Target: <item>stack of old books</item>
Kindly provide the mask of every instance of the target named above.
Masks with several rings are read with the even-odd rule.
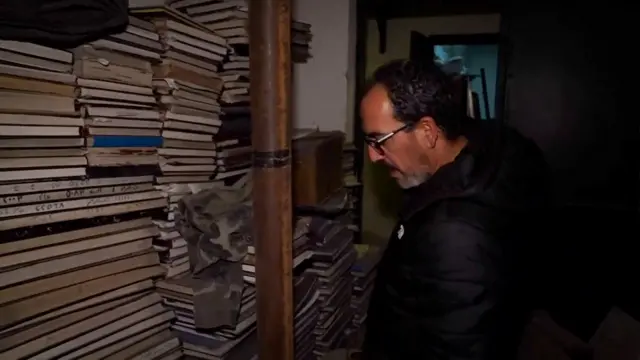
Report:
[[[152,89],[152,65],[160,60],[161,44],[152,24],[132,17],[126,31],[94,42],[75,49],[74,73],[77,77],[79,107],[84,119],[87,137],[87,158],[92,174],[102,173],[107,174],[122,173],[123,167],[129,167],[137,174],[153,174],[158,164],[157,148],[162,145],[161,129],[162,125],[160,114]]]
[[[75,108],[75,76],[71,75],[73,56],[70,52],[53,49],[29,43],[10,41],[0,41],[0,182],[13,181],[22,181],[27,182],[49,178],[63,178],[85,175],[86,160],[83,149],[84,141],[81,135],[82,122]]]
[[[138,58],[126,56],[123,45],[115,40],[127,32],[68,52],[21,42],[1,41],[0,90],[4,95],[0,101],[0,162],[4,165],[0,173],[0,287],[0,359],[24,359],[128,358],[134,355],[155,354],[167,359],[176,359],[182,356],[178,341],[168,330],[173,314],[162,307],[160,297],[154,291],[153,280],[164,272],[152,247],[152,238],[158,233],[149,216],[153,211],[165,207],[167,201],[153,187],[153,176],[119,171],[127,161],[113,161],[89,166],[111,167],[108,176],[87,177],[87,163],[81,129],[86,124],[91,130],[94,121],[136,121],[129,104],[137,102],[108,96],[115,90],[145,96],[142,84],[129,85],[123,79],[133,74]],[[80,109],[75,108],[76,83]]]
[[[360,155],[357,149],[353,144],[345,144],[343,151],[343,160],[344,186],[348,195],[346,209],[344,216],[344,222],[348,224],[351,229],[359,235],[360,229],[360,211],[362,196],[362,185],[358,178],[355,167],[355,158]]]
[[[350,270],[353,277],[353,287],[351,301],[351,305],[354,314],[352,322],[350,325],[350,330],[357,333],[360,329],[366,320],[369,302],[373,288],[374,282],[376,275],[377,266],[382,254],[382,249],[374,245],[356,244],[355,247],[357,254],[357,259]]]
[[[218,146],[218,171],[232,176],[243,174],[248,171],[251,165],[251,156],[252,152],[251,141],[251,127],[249,81],[249,58],[231,55],[228,62],[223,64],[223,71],[221,75],[224,82],[224,88],[221,99],[223,115],[223,123],[216,137],[216,142]]]
[[[337,221],[321,217],[313,217],[309,227],[310,231],[309,236],[315,247],[313,258],[313,266],[308,271],[318,276],[320,282],[319,297],[320,312],[315,330],[316,341],[313,353],[320,358],[331,350],[342,346],[345,339],[345,332],[351,323],[352,315],[351,303],[352,289],[352,277],[350,271],[357,255],[353,245],[353,232],[345,225]]]
[[[137,6],[135,13],[151,22],[162,45],[161,62],[153,66],[153,87],[160,107],[162,123],[162,147],[158,149],[160,176],[156,176],[157,187],[169,200],[167,213],[154,220],[161,232],[154,244],[160,255],[168,277],[175,277],[189,270],[186,242],[175,228],[174,215],[178,202],[185,195],[215,186],[211,179],[216,179],[216,147],[212,137],[221,125],[219,99],[223,83],[217,73],[219,65],[227,53],[226,40],[201,25],[165,6],[156,9]]]
[[[249,86],[250,88],[249,75],[249,56],[230,55],[229,57],[229,61],[223,64],[223,71],[221,75],[224,82],[224,89],[222,93],[221,101],[227,105],[246,103],[250,103]]]
[[[293,286],[294,294],[294,343],[295,359],[316,359],[314,352],[316,339],[315,330],[320,312],[318,304],[319,290],[319,282],[316,275],[306,272],[301,275],[295,277]]]
[[[217,170],[220,177],[235,178],[248,172],[251,164],[251,126],[250,105],[248,36],[247,26],[248,16],[248,2],[243,0],[223,0],[219,1],[201,0],[182,0],[171,3],[171,7],[175,8],[225,38],[231,51],[221,70],[220,74],[224,82],[220,102],[222,106],[222,124],[219,132],[215,137],[218,153]],[[309,56],[310,25],[294,21],[292,25],[292,55],[295,62],[305,62]]]
[[[164,299],[165,305],[174,310],[177,319],[171,328],[182,341],[185,355],[195,358],[208,359],[250,359],[256,352],[257,340],[255,328],[256,316],[256,294],[254,286],[247,283],[243,289],[240,307],[233,326],[222,326],[214,330],[205,330],[196,325],[202,320],[198,316],[208,316],[197,314],[202,311],[223,316],[228,315],[235,312],[219,304],[210,304],[210,310],[194,306],[196,294],[204,292],[209,287],[211,283],[186,274],[179,277],[158,282],[158,289]]]
[[[248,0],[224,0],[213,2],[211,1],[202,0],[198,1],[178,1],[171,5],[192,16],[196,20],[227,39],[228,43],[234,50],[235,54],[240,55],[248,55],[248,46],[249,42],[248,35]],[[292,32],[292,57],[294,62],[306,62],[310,56],[311,28],[309,24],[293,21],[291,30]]]
[[[298,271],[300,273],[307,269],[308,261],[313,257],[313,248],[310,240],[308,231],[310,222],[310,218],[305,217],[297,220],[293,236],[292,252],[293,254],[293,263],[294,271]],[[249,244],[247,254],[244,259],[242,268],[244,273],[244,280],[253,284],[255,283],[255,246]]]
[[[194,182],[200,182],[204,177],[211,178],[216,172],[216,150],[213,137],[221,123],[219,115],[221,111],[218,101],[222,90],[223,82],[218,73],[220,65],[228,51],[225,39],[195,21],[167,6],[145,7],[137,3],[133,12],[153,22],[163,47],[162,62],[153,68],[153,85],[162,110],[163,126],[162,135],[164,140],[162,149],[158,151],[160,155],[160,167],[163,176],[158,179],[160,184]]]
[[[153,279],[164,274],[151,247],[151,239],[157,232],[150,218],[139,212],[123,214],[122,210],[118,214],[109,206],[81,209],[92,215],[99,213],[116,213],[112,216],[84,220],[65,211],[51,212],[34,216],[75,220],[26,228],[14,228],[8,219],[1,222],[3,242],[0,246],[0,355],[1,359],[51,359],[104,358],[119,359],[153,350],[177,358],[181,356],[179,343],[167,330],[174,315],[162,306],[160,296],[154,292]],[[69,188],[70,181],[52,183],[39,183],[40,191],[47,185],[51,189]],[[22,206],[27,207],[61,206],[61,201]],[[131,208],[141,204],[130,203]],[[10,185],[2,185],[3,190]]]
[[[215,173],[215,145],[212,138],[220,125],[218,98],[222,89],[222,81],[217,73],[219,64],[227,52],[226,43],[224,39],[184,16],[175,16],[173,12],[165,12],[150,15],[148,19],[154,24],[163,47],[162,62],[153,68],[153,83],[162,111],[163,124],[162,135],[164,140],[163,148],[159,150],[162,175],[168,179],[160,179],[161,183],[199,181],[203,176],[210,177]]]
[[[308,230],[311,218],[299,218],[294,229],[292,249],[293,255],[293,270],[296,275],[294,282],[294,327],[296,359],[306,359],[313,355],[313,350],[315,346],[315,335],[314,331],[318,320],[319,312],[318,304],[319,292],[319,282],[316,275],[306,271],[309,267],[308,261],[313,257],[313,251],[309,239]],[[255,263],[255,247],[250,245],[242,265],[244,280],[255,285],[256,272]]]
[[[160,166],[163,176],[174,177],[179,180],[184,180],[191,176],[213,176],[216,169],[215,160],[216,154],[212,136],[217,132],[221,122],[219,116],[221,110],[218,101],[223,83],[217,73],[218,67],[227,52],[226,41],[221,37],[185,17],[156,16],[151,18],[158,32],[164,48],[162,63],[154,68],[154,87],[163,111],[164,123],[162,133],[164,144],[160,152]]]

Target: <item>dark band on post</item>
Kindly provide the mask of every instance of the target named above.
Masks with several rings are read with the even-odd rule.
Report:
[[[253,167],[260,168],[278,168],[290,165],[291,162],[290,151],[289,149],[280,150],[263,152],[253,151]]]

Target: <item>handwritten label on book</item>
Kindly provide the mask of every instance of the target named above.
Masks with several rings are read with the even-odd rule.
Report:
[[[0,231],[15,229],[28,226],[33,226],[57,222],[81,219],[89,218],[97,216],[110,216],[123,213],[166,207],[166,199],[154,199],[144,201],[134,202],[96,207],[37,214],[33,215],[8,219],[0,219]]]
[[[52,191],[58,190],[78,188],[109,186],[143,183],[153,181],[153,176],[139,176],[137,177],[105,178],[54,181],[42,182],[26,183],[6,185],[0,185],[0,194],[16,194]]]
[[[152,184],[127,184],[123,185],[94,188],[87,188],[71,189],[58,191],[46,192],[31,194],[25,194],[5,196],[0,197],[0,206],[7,206],[52,201],[56,201],[79,198],[114,194],[147,191],[152,189]]]
[[[122,194],[84,199],[50,202],[40,204],[17,206],[8,207],[4,208],[0,208],[0,218],[6,218],[33,214],[75,209],[89,207],[130,202],[135,201],[148,200],[161,197],[161,192],[153,191],[136,193]]]

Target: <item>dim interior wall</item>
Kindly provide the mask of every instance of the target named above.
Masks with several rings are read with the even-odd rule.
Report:
[[[480,97],[481,106],[480,107],[480,114],[482,119],[492,118],[496,116],[495,107],[495,103],[498,60],[498,44],[494,45],[476,45],[468,46],[465,52],[466,57],[465,62],[469,74],[477,75],[481,75],[481,69],[485,70],[487,93],[490,116],[488,118],[486,113],[483,98],[483,93],[482,82],[480,77],[475,78],[471,84],[473,89]]]
[[[318,128],[322,130],[339,130],[345,132],[349,141],[353,140],[353,132],[355,81],[356,10],[356,0],[294,0],[293,18],[311,24],[312,35],[311,48],[312,57],[306,64],[293,64],[292,115],[294,128]]]
[[[497,13],[485,15],[471,15],[394,19],[388,21],[387,30],[387,48],[384,54],[379,53],[379,35],[375,20],[369,20],[367,34],[366,75],[370,76],[377,67],[391,60],[409,57],[410,51],[410,31],[418,31],[425,35],[473,34],[484,33],[499,33],[500,17]],[[370,243],[385,243],[395,223],[401,192],[394,180],[390,178],[386,169],[370,163],[365,152],[365,161],[363,175],[363,241]]]

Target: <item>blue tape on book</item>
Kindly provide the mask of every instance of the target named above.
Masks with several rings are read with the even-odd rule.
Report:
[[[164,139],[160,136],[93,136],[93,145],[90,147],[161,147]]]

